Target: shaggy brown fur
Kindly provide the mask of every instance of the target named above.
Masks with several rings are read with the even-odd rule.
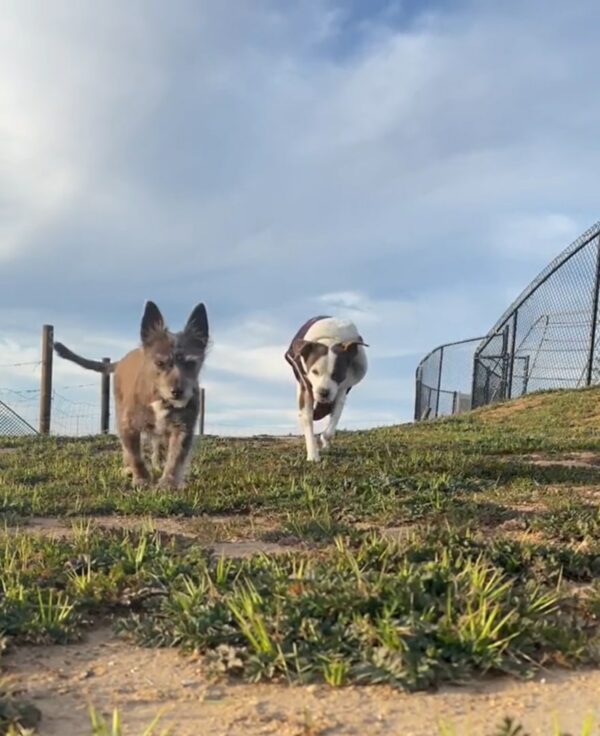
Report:
[[[141,442],[142,432],[151,437],[153,448],[152,464],[158,471],[166,451],[166,457],[158,486],[178,488],[183,485],[186,466],[192,445],[199,409],[199,375],[206,354],[209,332],[205,306],[201,303],[193,310],[183,331],[175,334],[169,331],[157,306],[149,300],[145,307],[141,325],[141,347],[130,352],[115,364],[89,360],[74,353],[60,343],[55,343],[55,350],[60,356],[91,370],[114,373],[114,390],[118,430],[123,450],[125,470],[131,475],[134,485],[145,485],[151,477],[143,460]]]

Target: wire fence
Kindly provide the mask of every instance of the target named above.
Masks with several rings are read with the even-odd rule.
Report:
[[[453,352],[454,344],[441,346],[426,356],[417,368],[415,416],[416,420],[451,414],[466,407],[474,408],[505,399],[514,398],[537,390],[588,386],[600,382],[600,337],[598,330],[600,279],[600,223],[597,223],[555,258],[509,307],[485,337],[459,343],[465,350]],[[461,395],[457,405],[449,401],[447,394]]]
[[[100,404],[77,398],[77,393],[83,389],[98,388],[97,384],[75,384],[58,387],[52,390],[51,396],[52,414],[51,433],[55,434],[75,436],[84,436],[100,433]],[[0,435],[29,434],[37,432],[39,427],[41,389],[13,389],[0,387]],[[29,432],[18,432],[8,418],[9,414],[17,417],[29,427]]]
[[[483,338],[474,338],[443,345],[436,348],[423,359],[417,368],[416,375],[415,419],[420,420],[459,413],[471,409],[472,367],[476,349]]]

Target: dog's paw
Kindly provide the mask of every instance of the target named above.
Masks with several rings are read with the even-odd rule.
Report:
[[[318,452],[313,452],[315,453],[309,454],[307,456],[307,461],[310,462],[318,462],[320,461],[320,457]]]
[[[157,485],[159,489],[166,490],[177,490],[183,488],[183,483],[181,479],[179,479],[172,475],[163,475],[159,480]]]
[[[131,483],[135,489],[141,489],[149,487],[149,478],[141,476],[136,476],[131,473]]]
[[[327,436],[324,433],[320,435],[320,443],[323,450],[328,450],[331,445],[331,438]]]

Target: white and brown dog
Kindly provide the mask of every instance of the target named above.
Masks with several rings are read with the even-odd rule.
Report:
[[[311,461],[319,461],[319,448],[315,437],[313,422],[329,416],[329,421],[320,438],[322,447],[327,449],[333,437],[342,413],[348,392],[363,379],[367,371],[366,346],[353,322],[320,315],[311,319],[302,326],[293,339],[285,355],[285,359],[291,365],[298,383],[299,417],[306,441],[307,459]]]

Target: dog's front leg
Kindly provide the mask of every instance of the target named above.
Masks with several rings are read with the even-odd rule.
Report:
[[[152,467],[155,473],[160,473],[162,469],[164,458],[165,444],[163,436],[158,434],[154,433],[151,438],[152,455],[151,456]]]
[[[124,430],[121,434],[123,452],[125,467],[130,472],[132,479],[132,483],[136,486],[142,486],[148,481],[149,475],[145,464],[143,460],[141,449],[141,437],[139,431],[131,430]]]
[[[304,389],[300,389],[299,394],[299,414],[300,424],[303,430],[306,444],[307,461],[319,461],[319,451],[316,439],[314,433],[314,421],[313,419],[314,405],[312,396]]]
[[[331,441],[333,438],[345,404],[347,392],[343,389],[340,389],[337,396],[326,428],[322,433],[320,438],[323,449],[327,449],[330,445]]]
[[[193,430],[177,429],[170,432],[168,445],[167,456],[163,473],[158,484],[160,488],[180,488],[183,484],[187,460],[193,444]]]

